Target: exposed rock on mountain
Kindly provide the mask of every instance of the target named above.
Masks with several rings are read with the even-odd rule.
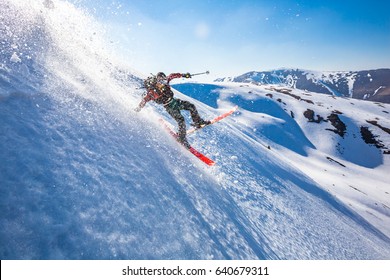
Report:
[[[279,85],[320,93],[329,94],[337,96],[347,97],[387,103],[390,103],[390,69],[382,69],[362,71],[336,72],[323,72],[295,69],[281,69],[277,70],[260,72],[254,71],[232,78],[225,78],[215,80],[217,81],[226,81],[252,83]]]

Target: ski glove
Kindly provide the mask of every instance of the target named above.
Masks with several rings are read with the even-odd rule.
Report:
[[[139,106],[135,108],[134,109],[135,112],[140,112],[141,111],[141,107]]]
[[[181,75],[183,76],[181,77],[190,78],[192,77],[190,73],[185,73]]]

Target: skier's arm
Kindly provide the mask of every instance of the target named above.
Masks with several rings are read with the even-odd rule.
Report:
[[[136,112],[140,112],[143,107],[144,107],[146,103],[143,99],[139,104],[134,110]]]
[[[172,79],[179,78],[191,78],[191,74],[189,73],[174,73],[170,74],[167,78],[167,82],[169,83]]]
[[[139,104],[134,110],[137,112],[139,112],[146,104],[148,102],[153,99],[152,98],[152,97],[149,93],[148,91],[146,94]]]

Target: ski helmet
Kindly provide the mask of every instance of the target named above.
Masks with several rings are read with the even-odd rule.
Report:
[[[167,78],[165,74],[162,72],[158,72],[156,76],[158,80],[159,78],[159,80],[166,79]]]

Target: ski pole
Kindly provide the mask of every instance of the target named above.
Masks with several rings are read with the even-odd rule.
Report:
[[[191,76],[201,75],[205,74],[209,74],[211,72],[207,71],[205,72],[199,73],[191,74]]]

